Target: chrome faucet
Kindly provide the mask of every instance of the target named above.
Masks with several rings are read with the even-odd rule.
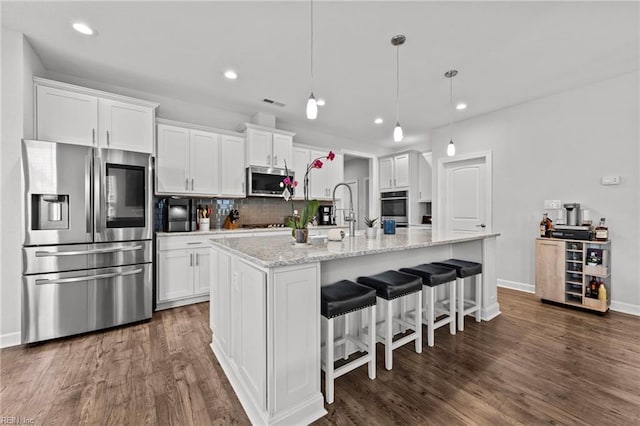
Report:
[[[348,210],[348,213],[344,216],[344,220],[349,223],[349,237],[355,237],[355,229],[356,219],[353,207],[353,196],[351,187],[345,182],[341,182],[336,185],[333,190],[332,199],[332,221],[335,223],[337,209],[336,204],[336,200],[335,196],[337,188],[340,186],[346,186],[349,191],[349,209],[339,209],[342,210]]]

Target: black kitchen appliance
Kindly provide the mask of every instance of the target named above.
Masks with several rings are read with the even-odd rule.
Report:
[[[318,225],[335,225],[334,221],[332,220],[333,216],[333,208],[330,204],[329,206],[319,206],[317,216]]]
[[[571,239],[576,240],[591,240],[592,235],[591,231],[589,227],[583,226],[560,226],[562,227],[555,228],[550,231],[552,238]]]
[[[407,226],[408,222],[408,195],[407,191],[395,191],[391,192],[381,192],[381,223],[385,220],[393,220],[396,222],[396,226],[400,227]]]
[[[187,232],[195,230],[196,226],[195,225],[196,218],[195,217],[195,209],[192,209],[191,200],[187,199],[173,198],[169,198],[166,204],[166,214],[164,215],[166,222],[164,228],[167,232]]]

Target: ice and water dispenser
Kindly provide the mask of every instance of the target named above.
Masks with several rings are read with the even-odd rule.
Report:
[[[32,209],[31,230],[44,230],[69,229],[69,195],[65,195],[57,194],[53,195],[49,194],[32,194],[31,205]]]

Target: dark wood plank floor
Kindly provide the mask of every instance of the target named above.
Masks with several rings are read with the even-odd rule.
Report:
[[[447,326],[436,331],[436,348],[426,348],[420,356],[409,345],[394,351],[394,370],[384,371],[382,346],[378,345],[378,378],[369,381],[365,366],[337,379],[335,403],[327,407],[329,414],[316,423],[321,425],[338,424],[423,424],[444,425],[467,424],[561,424],[640,425],[640,318],[611,312],[604,317],[540,303],[531,295],[499,288],[502,315],[491,322],[477,324],[468,318],[465,332],[450,337]],[[209,349],[208,303],[155,313],[152,322],[30,346],[0,350],[0,416],[34,419],[37,424],[157,424],[168,425],[249,424],[248,420],[231,387]]]

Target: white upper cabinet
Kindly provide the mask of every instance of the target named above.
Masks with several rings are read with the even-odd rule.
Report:
[[[245,167],[244,163],[245,153],[245,140],[241,137],[226,135],[222,135],[221,140],[220,161],[219,168],[221,175],[220,195],[234,197],[244,197],[246,192],[245,177]]]
[[[247,165],[265,167],[284,168],[286,162],[288,167],[291,167],[292,161],[292,146],[294,133],[287,132],[256,125],[249,123],[245,123],[246,131],[247,149],[246,153]]]
[[[157,130],[158,137],[157,142],[156,175],[156,193],[181,194],[188,193],[189,189],[189,150],[190,146],[189,139],[189,130],[181,127],[159,124]]]
[[[34,82],[36,89],[35,116],[36,139],[69,143],[81,145],[148,153],[153,153],[154,143],[154,130],[155,110],[158,104],[104,92],[35,77]]]
[[[386,190],[400,188],[407,188],[410,184],[410,176],[409,169],[410,155],[407,153],[389,157],[381,158],[379,161],[379,184],[380,190]]]
[[[327,150],[322,151],[310,150],[310,162],[321,156],[323,164],[322,168],[312,170],[309,175],[310,185],[310,198],[329,200],[332,199],[333,188],[343,180],[344,173],[343,158],[342,154],[335,154],[335,157],[331,162],[325,158],[328,152]],[[341,198],[342,191],[336,193],[336,198]]]
[[[156,193],[164,195],[184,195],[245,197],[244,183],[245,169],[245,142],[243,137],[213,132],[203,126],[199,126],[159,119],[157,129],[158,134],[156,168]]]
[[[432,152],[421,153],[419,157],[418,168],[419,173],[418,200],[421,202],[427,202],[432,201]]]
[[[51,87],[38,85],[36,89],[36,138],[40,140],[53,141],[88,146],[94,146],[98,124],[97,112],[98,108],[96,97]]]
[[[98,142],[100,147],[147,153],[153,153],[153,144],[154,108],[108,99],[98,99],[99,123]]]
[[[310,161],[310,150],[305,148],[294,146],[293,149],[292,164],[287,166],[293,170],[294,174],[294,180],[298,181],[298,185],[295,189],[294,194],[295,199],[304,199],[304,182],[303,182],[307,167]]]

